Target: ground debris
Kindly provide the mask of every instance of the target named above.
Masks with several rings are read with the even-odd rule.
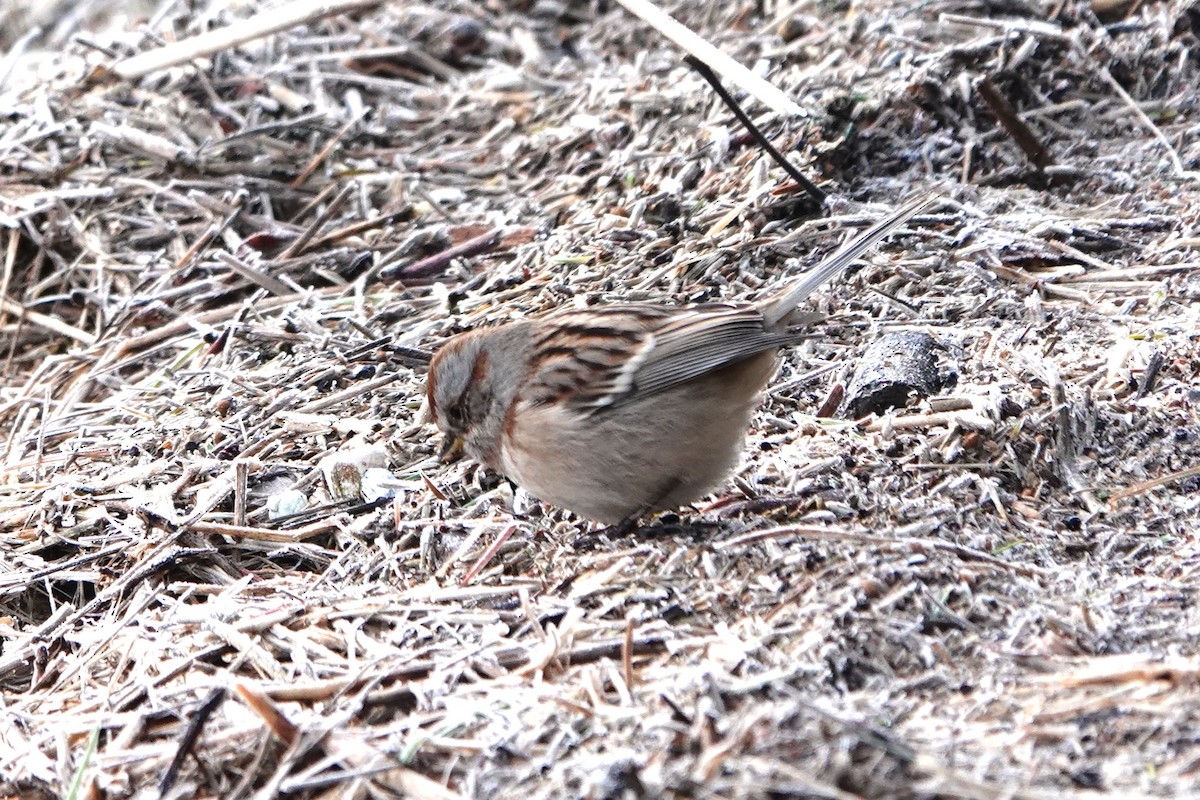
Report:
[[[619,4],[576,1],[88,4],[0,5],[0,359],[0,796],[65,797],[77,776],[88,796],[237,798],[413,795],[419,797],[944,797],[1183,796],[1195,793],[1199,726],[1200,337],[1200,146],[1192,116],[1198,73],[1195,11],[1176,4],[1135,3],[1103,27],[1087,3],[979,5],[661,2],[679,21],[777,87],[806,115],[784,115],[738,97],[775,146],[831,196],[823,214],[742,129],[671,44]],[[684,303],[759,297],[916,191],[937,188],[944,198],[811,303],[812,333],[788,353],[749,434],[746,461],[717,497],[638,532],[598,532],[469,464],[438,464],[439,440],[419,418],[428,352],[458,330],[553,309],[622,299]],[[955,386],[864,423],[816,415],[872,341],[906,331],[933,335],[956,355]],[[1003,101],[1003,125],[978,89],[982,81]],[[387,491],[363,492],[368,470],[383,470]]]

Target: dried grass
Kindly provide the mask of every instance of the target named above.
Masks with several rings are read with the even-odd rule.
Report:
[[[783,119],[750,106],[774,141],[838,198],[819,219],[670,46],[624,9],[568,2],[393,4],[313,17],[306,23],[133,78],[118,78],[123,56],[238,23],[259,8],[218,2],[163,6],[149,26],[79,27],[101,4],[79,11],[68,39],[7,38],[13,70],[0,72],[0,359],[0,794],[23,797],[625,797],[1046,797],[1192,794],[1200,771],[1200,650],[1198,250],[1196,11],[1180,3],[1136,4],[1122,23],[1102,28],[1087,5],[1022,3],[994,15],[964,3],[838,5],[667,3],[680,20],[745,65],[759,66],[811,116]],[[414,419],[422,388],[420,353],[461,328],[570,304],[622,298],[683,302],[748,296],[792,273],[911,190],[942,181],[947,200],[814,302],[828,318],[788,359],[752,430],[746,464],[712,503],[619,540],[523,496],[467,463],[423,470],[438,441]],[[863,425],[812,415],[881,330],[931,329],[958,355],[954,393]],[[331,495],[318,465],[329,456],[383,448],[399,489],[393,502],[366,503]],[[305,493],[311,507],[292,521],[270,520],[266,504],[289,488]],[[1052,160],[1042,171],[1026,160],[1038,144]]]

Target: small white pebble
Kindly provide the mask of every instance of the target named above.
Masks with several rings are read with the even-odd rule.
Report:
[[[305,510],[308,506],[308,498],[303,492],[297,489],[288,489],[271,496],[268,500],[267,507],[269,519],[273,520],[297,514]]]

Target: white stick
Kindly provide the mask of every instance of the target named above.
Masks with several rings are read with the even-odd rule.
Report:
[[[772,110],[781,114],[805,117],[810,115],[783,91],[757,75],[663,11],[648,0],[616,0],[625,8],[653,27],[688,53],[703,61],[717,73],[747,92]]]
[[[138,54],[115,64],[111,70],[119,77],[128,80],[139,78],[155,71],[191,61],[310,21],[357,9],[366,8],[377,4],[382,0],[298,0],[282,7],[263,12],[224,28],[203,33]]]

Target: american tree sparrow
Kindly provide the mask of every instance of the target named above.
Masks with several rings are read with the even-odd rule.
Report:
[[[910,200],[803,275],[751,305],[718,303],[676,307],[647,304],[618,304],[561,312],[454,335],[432,358],[427,381],[426,416],[446,435],[446,452],[460,451],[512,480],[539,499],[612,525],[658,510],[671,509],[695,501],[720,484],[737,461],[758,396],[777,368],[780,348],[795,343],[801,335],[788,329],[788,317],[809,294],[831,279],[934,199],[924,195]]]

